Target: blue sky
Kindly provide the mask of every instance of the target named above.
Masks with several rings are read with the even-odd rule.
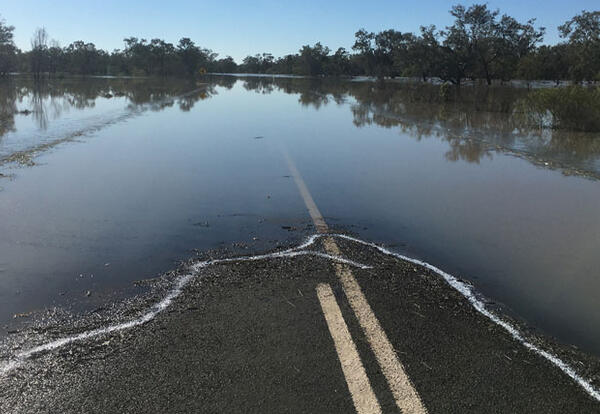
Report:
[[[403,31],[418,31],[419,25],[436,24],[439,28],[450,24],[452,19],[448,12],[454,1],[431,0],[409,1],[357,1],[353,0],[289,1],[258,0],[253,2],[231,1],[219,1],[93,0],[57,0],[53,1],[31,0],[5,0],[0,7],[0,16],[15,27],[15,41],[21,49],[28,49],[31,35],[36,27],[45,27],[52,38],[58,40],[62,47],[78,39],[95,43],[97,47],[109,50],[122,47],[124,37],[134,36],[148,39],[157,37],[175,43],[182,37],[190,37],[199,45],[212,49],[221,56],[230,55],[239,61],[248,54],[270,52],[277,56],[295,52],[303,45],[319,41],[333,49],[341,46],[350,49],[353,43],[354,32],[362,26],[371,32],[391,28]],[[599,0],[494,0],[486,3],[522,21],[535,17],[540,25],[547,27],[546,43],[554,43],[559,40],[556,27],[582,10],[600,9]],[[466,5],[474,3],[465,1]]]

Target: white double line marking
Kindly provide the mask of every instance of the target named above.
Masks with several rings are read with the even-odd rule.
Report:
[[[342,284],[346,296],[385,376],[398,408],[405,414],[425,414],[427,411],[409,378],[393,347],[366,299],[357,281],[349,268],[342,264],[335,264],[336,273]],[[333,338],[348,386],[352,396],[355,407],[358,413],[376,413],[381,411],[379,404],[375,404],[370,400],[375,397],[367,377],[363,366],[337,304],[333,298],[336,311],[340,313],[332,317],[332,304],[326,301],[327,307],[323,306],[323,301],[320,297],[326,292],[331,292],[329,285],[318,285],[317,290],[329,329]],[[308,209],[315,226],[320,233],[325,233],[329,231],[328,227],[294,163],[284,149],[284,155],[291,173]],[[327,237],[324,241],[324,247],[328,254],[340,256],[340,250],[333,238]],[[341,337],[350,342],[341,348],[338,343]],[[345,365],[358,367],[349,374]],[[330,319],[337,322],[331,324]],[[347,351],[350,347],[354,352]]]
[[[378,401],[373,391],[364,367],[361,361],[357,350],[333,293],[329,284],[319,284],[317,287],[317,294],[331,335],[333,339],[340,363],[357,412],[363,414],[371,413],[375,414],[382,412]]]

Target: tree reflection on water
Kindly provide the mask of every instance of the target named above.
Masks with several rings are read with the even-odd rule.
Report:
[[[254,77],[241,80],[245,89],[265,93],[276,91],[299,95],[298,101],[301,105],[318,109],[331,103],[339,104],[348,103],[353,115],[353,122],[358,128],[373,125],[394,129],[417,140],[435,138],[444,140],[449,146],[446,156],[446,160],[478,163],[484,158],[492,158],[496,151],[521,157],[541,166],[560,169],[566,174],[578,174],[596,178],[600,177],[600,134],[557,130],[533,127],[528,118],[519,112],[519,103],[528,93],[527,89],[509,86],[445,88],[427,83],[352,81],[316,79]]]
[[[200,82],[190,80],[135,78],[72,78],[38,81],[25,77],[10,77],[0,82],[0,144],[4,135],[15,130],[15,116],[31,116],[39,129],[44,130],[55,119],[72,109],[83,110],[94,107],[99,99],[123,99],[128,110],[159,111],[177,105],[181,111],[190,111],[197,101],[207,99],[218,93],[219,88],[230,89],[239,81],[245,90],[267,95],[275,92],[297,95],[299,104],[317,110],[331,104],[339,105],[347,104],[353,116],[353,124],[359,128],[373,125],[397,130],[401,134],[420,140],[433,138],[443,140],[448,144],[446,160],[478,163],[485,158],[492,158],[495,152],[512,154],[544,167],[561,169],[564,173],[600,177],[600,134],[563,131],[532,127],[529,120],[519,112],[519,103],[527,93],[527,89],[508,86],[447,88],[424,83],[361,81],[313,78],[253,76],[248,77],[210,76]]]

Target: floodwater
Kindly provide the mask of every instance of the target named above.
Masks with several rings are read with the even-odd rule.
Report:
[[[200,251],[230,246],[241,251],[262,250],[303,237],[314,230],[282,155],[283,147],[290,153],[328,223],[435,265],[473,283],[479,291],[541,331],[600,355],[600,181],[600,134],[559,132],[533,128],[510,108],[528,91],[514,88],[464,88],[459,94],[441,95],[438,89],[424,85],[259,77],[213,77],[200,82],[102,78],[53,80],[38,83],[15,77],[0,84],[0,230],[0,322],[8,331],[14,315],[56,306],[72,309],[91,309],[114,292],[135,292],[131,282],[159,275]]]

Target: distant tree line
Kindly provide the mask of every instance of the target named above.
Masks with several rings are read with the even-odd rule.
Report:
[[[329,76],[418,77],[425,81],[433,78],[459,85],[466,80],[483,80],[489,84],[494,80],[524,79],[529,80],[571,80],[576,82],[600,80],[600,11],[583,11],[558,27],[562,41],[555,45],[541,45],[546,28],[535,26],[535,18],[522,23],[483,4],[468,6],[456,5],[449,11],[455,20],[452,25],[439,30],[434,26],[422,26],[417,34],[392,29],[374,33],[361,29],[356,32],[352,53],[342,48],[333,51],[320,43],[303,46],[298,53],[275,58],[270,52],[247,57],[238,65],[230,56],[219,59],[217,54],[196,44],[188,38],[181,39],[177,45],[158,39],[145,40],[132,37],[124,39],[124,48],[110,53],[97,48],[94,44],[77,41],[61,48],[56,41],[50,41],[45,29],[37,29],[32,39],[30,51],[20,51],[13,43],[13,28],[0,21],[0,75],[15,71],[32,73],[36,76],[61,74],[102,75],[194,76],[205,72],[287,74],[315,76]]]
[[[1,23],[0,31],[10,33],[5,44],[8,51],[6,61],[4,61],[4,54],[0,55],[4,63],[0,67],[5,67],[0,73],[5,73],[13,71],[31,73],[36,77],[66,73],[80,75],[117,75],[140,76],[193,76],[209,69],[217,69],[219,61],[228,61],[228,59],[216,60],[216,53],[198,46],[190,38],[182,38],[176,46],[161,39],[148,40],[131,37],[124,39],[124,48],[110,53],[98,48],[92,43],[77,41],[61,48],[56,41],[50,41],[46,30],[42,28],[36,30],[32,38],[30,51],[22,52],[17,49],[12,42],[12,28]],[[0,44],[0,53],[4,49]]]

